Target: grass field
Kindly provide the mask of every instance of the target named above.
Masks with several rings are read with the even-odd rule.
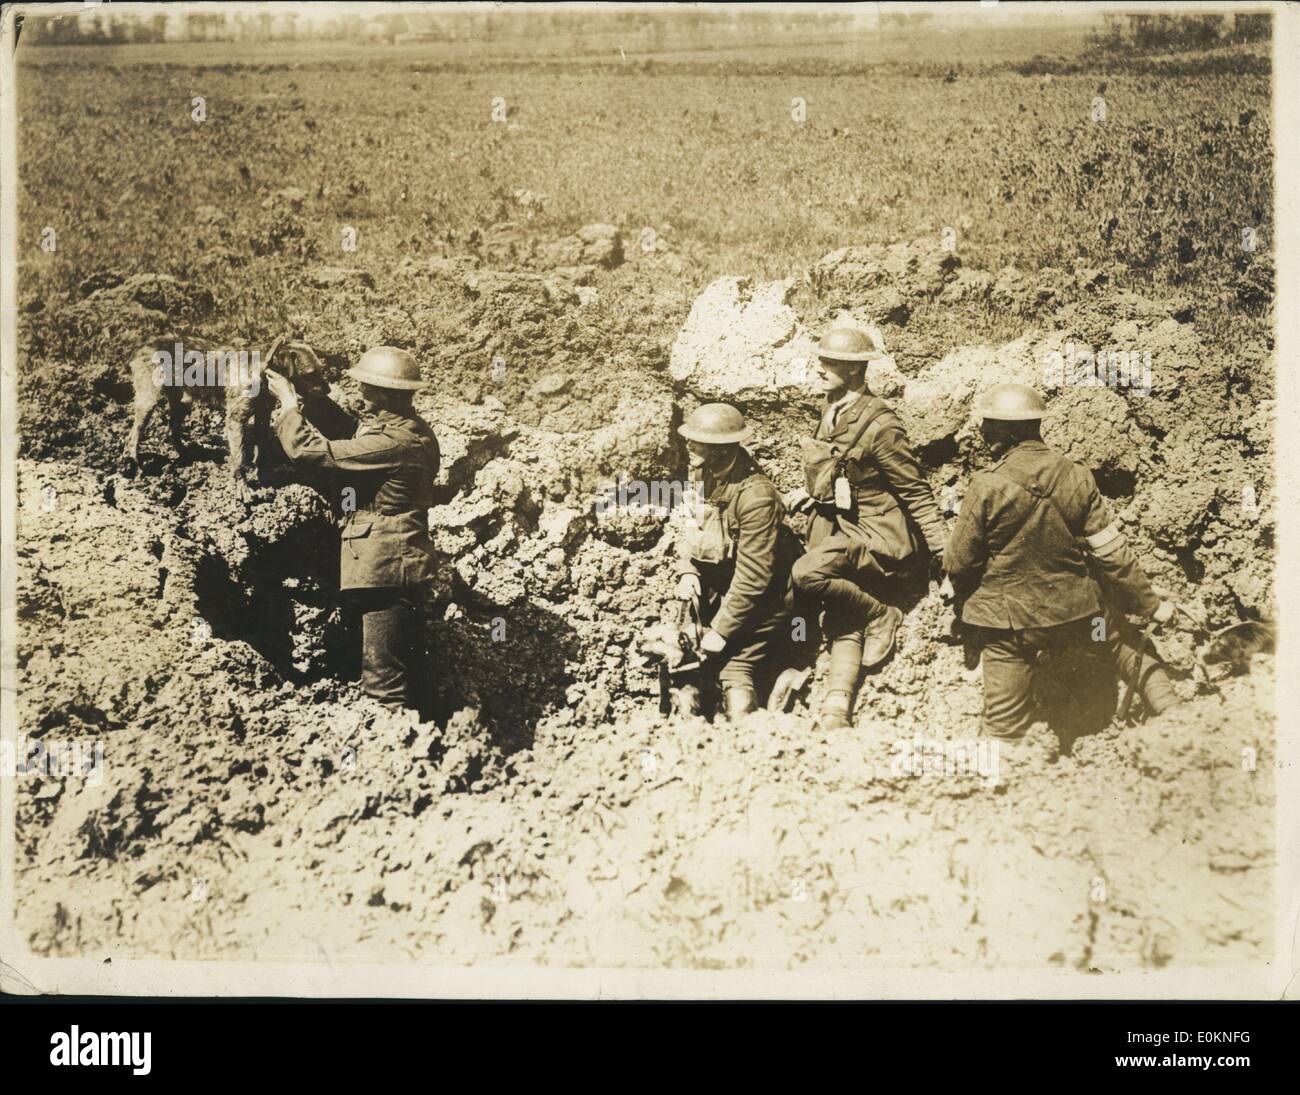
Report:
[[[454,250],[487,225],[514,221],[525,231],[554,235],[593,221],[613,222],[633,234],[648,225],[694,255],[688,277],[695,286],[722,272],[785,276],[838,246],[911,238],[956,227],[963,255],[987,268],[1123,261],[1135,284],[1191,288],[1226,315],[1259,308],[1241,279],[1271,282],[1271,141],[1268,75],[1205,74],[1157,78],[1141,74],[1022,75],[1003,66],[965,67],[950,81],[945,66],[815,76],[806,61],[734,75],[723,62],[661,66],[499,65],[456,71],[414,60],[414,46],[383,54],[359,48],[342,68],[300,48],[294,61],[229,63],[230,45],[30,50],[20,71],[23,293],[66,290],[91,270],[106,266],[184,273],[195,261],[194,211],[216,205],[232,220],[235,250],[245,246],[267,192],[292,185],[309,192],[308,234],[317,253],[378,270],[413,256]],[[1215,54],[1212,68],[1236,60],[1249,71],[1263,60],[1257,50]],[[258,282],[273,294],[278,265],[274,257],[257,263]],[[359,249],[344,255],[339,242],[345,225],[359,230]],[[38,249],[46,225],[59,233],[55,254]],[[545,197],[525,210],[513,197],[522,189]],[[123,63],[147,72],[148,80],[118,78]],[[1255,254],[1240,246],[1244,227],[1259,240]],[[205,99],[206,120],[190,117],[195,95]],[[1093,119],[1098,96],[1104,97],[1105,121]],[[502,101],[506,121],[493,121],[493,103]]]

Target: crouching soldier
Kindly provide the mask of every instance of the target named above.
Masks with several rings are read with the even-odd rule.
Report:
[[[425,684],[423,601],[434,567],[427,515],[440,462],[439,447],[432,430],[413,410],[413,393],[423,386],[416,361],[406,350],[378,346],[365,352],[348,375],[359,381],[366,410],[354,438],[329,441],[303,418],[293,386],[284,378],[267,369],[268,388],[281,406],[275,432],[288,458],[295,463],[338,471],[342,488],[356,493],[347,497],[341,535],[340,590],[362,617],[362,684],[366,693],[389,705],[414,707]]]
[[[687,441],[692,482],[702,483],[702,498],[691,501],[679,544],[678,599],[697,606],[701,623],[708,626],[699,643],[709,665],[716,665],[726,716],[733,721],[757,708],[756,672],[789,642],[793,607],[790,571],[799,547],[793,534],[783,523],[784,507],[776,487],[741,445],[750,432],[742,414],[730,405],[718,403],[701,406],[690,414],[678,431]]]
[[[862,668],[878,665],[892,652],[902,612],[882,602],[872,593],[927,547],[935,574],[945,546],[946,530],[940,510],[899,419],[890,408],[866,389],[866,363],[883,355],[866,333],[849,327],[829,330],[821,341],[812,382],[827,404],[813,437],[803,443],[806,488],[795,490],[786,500],[791,509],[811,513],[805,554],[796,562],[792,575],[796,589],[824,607],[823,629],[830,647],[828,689],[817,719],[824,729],[847,729]]]
[[[1161,624],[1173,618],[1176,605],[1157,596],[1113,520],[1090,471],[1045,446],[1039,432],[1046,405],[1036,391],[1021,384],[1001,384],[989,391],[982,405],[981,432],[997,463],[972,477],[944,560],[959,602],[962,622],[977,629],[982,652],[984,691],[983,733],[1012,743],[1022,738],[1034,720],[1032,670],[1042,654],[1056,659],[1107,658],[1129,672],[1136,668],[1137,646],[1112,612],[1100,634],[1094,620],[1104,614],[1098,587],[1088,568],[1088,556],[1110,586],[1123,594],[1142,614]],[[1151,706],[1165,706],[1177,700],[1163,671],[1140,682]]]

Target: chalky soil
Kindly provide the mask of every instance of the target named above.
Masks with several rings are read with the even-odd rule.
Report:
[[[1224,684],[1159,718],[1070,740],[1064,754],[1044,727],[1029,750],[982,765],[897,763],[918,738],[956,759],[978,725],[979,682],[944,635],[945,613],[934,590],[919,590],[900,632],[898,655],[863,687],[852,734],[819,735],[803,705],[787,716],[758,712],[737,726],[658,715],[655,677],[635,639],[671,602],[670,521],[655,506],[596,509],[610,482],[684,482],[685,456],[673,428],[699,401],[735,399],[757,428],[752,450],[785,490],[798,483],[798,439],[812,420],[798,377],[816,332],[838,317],[878,325],[893,356],[872,366],[872,388],[899,409],[939,496],[956,495],[983,459],[970,426],[972,400],[1001,379],[1041,384],[1044,358],[1068,345],[1152,352],[1151,393],[1093,385],[1050,389],[1046,440],[1092,468],[1154,580],[1219,620],[1272,615],[1271,366],[1225,383],[1221,364],[1176,305],[1140,297],[1083,268],[1061,273],[1049,304],[1008,308],[1026,318],[1018,336],[989,343],[956,341],[946,312],[1031,290],[1013,276],[970,269],[929,240],[835,252],[789,283],[722,278],[691,301],[665,284],[674,280],[594,226],[535,255],[533,272],[463,257],[410,264],[377,287],[441,317],[427,363],[444,382],[420,403],[446,454],[431,525],[443,565],[429,606],[440,720],[426,725],[379,708],[358,693],[353,634],[335,606],[336,535],[327,494],[287,473],[245,490],[214,459],[158,460],[135,479],[115,467],[126,422],[106,364],[68,396],[43,367],[26,377],[19,519],[19,715],[29,736],[103,742],[103,781],[39,776],[18,780],[19,925],[32,950],[43,955],[511,960],[592,966],[1106,971],[1258,963],[1270,955],[1274,736],[1270,654]],[[141,314],[140,293],[183,295],[201,311],[200,290],[150,275],[142,282],[87,285],[80,300],[48,306],[43,323],[90,316],[128,352],[155,319]],[[361,346],[373,333],[345,327],[369,286],[337,277],[319,322]],[[1174,663],[1191,659],[1189,639],[1160,639]],[[506,363],[495,375],[467,367],[487,351]]]

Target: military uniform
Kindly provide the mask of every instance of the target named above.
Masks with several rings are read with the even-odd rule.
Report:
[[[1132,682],[1141,659],[1141,678],[1137,683],[1137,690],[1150,714],[1158,714],[1181,702],[1167,671],[1150,640],[1143,658],[1141,634],[1126,617],[1103,596],[1103,612],[1106,622],[1106,650],[1112,666],[1122,681]]]
[[[730,468],[717,480],[706,474],[704,482],[704,507],[697,504],[689,514],[679,544],[679,574],[693,573],[699,577],[701,588],[701,621],[726,640],[718,676],[723,688],[742,687],[753,689],[757,670],[789,639],[792,610],[791,568],[799,548],[792,532],[783,524],[784,506],[774,484],[742,448]]]
[[[943,553],[947,528],[900,420],[881,400],[864,391],[827,409],[804,456],[811,494],[815,495],[809,461],[821,453],[843,454],[842,475],[849,482],[849,508],[837,508],[834,499],[818,502],[808,528],[806,553],[794,564],[795,587],[825,605],[824,628],[831,650],[828,690],[853,692],[859,676],[864,623],[879,616],[886,607],[865,588],[896,572],[925,546],[935,554]]]
[[[340,473],[342,486],[356,490],[355,508],[345,514],[341,532],[340,588],[362,618],[362,681],[365,692],[386,703],[413,705],[416,680],[423,667],[423,592],[434,575],[434,557],[426,520],[440,463],[439,446],[431,428],[419,417],[381,409],[366,415],[353,438],[329,441],[307,422],[296,406],[286,407],[276,425],[276,435],[291,461]]]
[[[984,729],[989,736],[1011,739],[1022,737],[1033,721],[1032,667],[1040,658],[1065,659],[1108,657],[1119,667],[1134,668],[1138,650],[1130,629],[1111,613],[1103,646],[1093,641],[1094,619],[1105,614],[1098,586],[1089,569],[1089,558],[1113,588],[1122,592],[1138,611],[1150,615],[1161,602],[1118,531],[1091,472],[1034,439],[1016,443],[996,465],[973,476],[944,560],[961,605],[962,622],[977,629],[981,643],[985,698]],[[1148,673],[1144,682],[1149,691],[1153,680]]]

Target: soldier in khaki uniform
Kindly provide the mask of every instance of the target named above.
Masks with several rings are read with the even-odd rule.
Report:
[[[678,430],[688,443],[692,480],[702,479],[703,498],[690,506],[679,545],[678,598],[699,605],[701,621],[709,626],[701,641],[701,650],[716,661],[726,715],[732,721],[757,708],[755,674],[789,639],[793,606],[790,572],[799,547],[793,533],[783,524],[784,507],[776,487],[741,445],[749,431],[742,413],[725,403],[701,405]]]
[[[998,462],[972,477],[944,561],[961,606],[961,621],[977,629],[982,649],[985,705],[983,727],[987,735],[1011,742],[1020,740],[1033,722],[1032,670],[1043,653],[1058,659],[1106,658],[1131,675],[1138,655],[1130,628],[1112,610],[1104,609],[1088,560],[1141,613],[1163,624],[1174,616],[1176,605],[1157,596],[1115,523],[1090,471],[1048,448],[1039,435],[1045,405],[1039,394],[1024,385],[1002,384],[989,391],[982,409],[982,433]],[[1139,688],[1153,711],[1178,701],[1166,674],[1152,657]],[[1095,618],[1106,615],[1105,640],[1094,641]]]
[[[794,565],[795,588],[825,606],[823,629],[831,646],[828,690],[819,714],[819,724],[826,729],[847,729],[862,668],[882,663],[892,650],[902,611],[883,603],[873,593],[924,549],[929,551],[934,571],[946,545],[946,525],[899,418],[865,386],[866,363],[883,355],[864,330],[837,328],[826,333],[819,346],[815,381],[827,404],[814,436],[803,443],[806,487],[798,489],[785,500],[791,509],[811,513],[806,552]]]
[[[341,536],[340,589],[362,617],[362,685],[368,694],[389,705],[416,707],[416,690],[425,685],[423,595],[435,571],[427,517],[440,464],[439,446],[431,428],[413,411],[413,393],[423,386],[417,364],[409,353],[389,346],[369,349],[348,374],[359,381],[367,409],[354,438],[329,441],[303,418],[291,383],[268,369],[267,382],[282,411],[274,429],[290,461],[339,472],[343,486],[355,490],[355,508],[345,514]]]

